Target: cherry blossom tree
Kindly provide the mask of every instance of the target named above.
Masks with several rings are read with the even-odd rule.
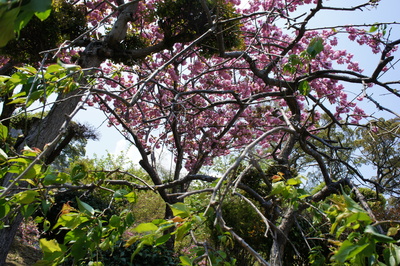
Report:
[[[370,115],[357,105],[365,98],[378,108],[398,118],[397,112],[374,98],[373,92],[377,87],[397,98],[399,81],[385,80],[386,74],[394,69],[397,46],[400,41],[389,29],[398,23],[377,23],[369,25],[338,25],[334,27],[312,27],[317,14],[327,11],[345,12],[368,11],[379,7],[379,1],[366,1],[356,6],[335,7],[330,1],[316,0],[251,0],[242,4],[240,0],[175,0],[95,1],[64,1],[84,12],[87,22],[87,29],[74,39],[60,41],[58,47],[52,47],[42,53],[43,61],[37,64],[40,73],[49,69],[56,59],[62,67],[68,70],[67,75],[56,81],[71,78],[70,85],[54,91],[59,95],[46,116],[26,134],[22,143],[14,149],[20,153],[26,145],[44,151],[37,154],[38,161],[48,157],[62,139],[68,123],[80,108],[99,107],[109,119],[109,124],[118,128],[121,134],[136,147],[141,157],[140,165],[150,177],[152,184],[143,184],[119,180],[102,180],[111,184],[125,184],[137,189],[155,189],[167,204],[165,218],[170,219],[177,215],[171,205],[184,202],[186,198],[202,193],[209,196],[203,213],[215,217],[214,223],[226,232],[262,265],[282,265],[289,243],[289,234],[296,226],[297,217],[307,208],[340,191],[341,186],[348,186],[355,191],[358,201],[370,216],[372,222],[376,222],[375,217],[351,178],[334,179],[328,167],[333,162],[340,162],[357,182],[370,186],[378,185],[369,176],[364,176],[341,156],[341,151],[348,148],[341,145],[339,140],[331,138],[329,130],[340,126],[367,127]],[[264,257],[226,223],[222,209],[228,197],[238,197],[253,207],[265,225],[265,238],[272,240],[269,257]],[[295,149],[310,157],[320,173],[323,188],[313,193],[301,193],[297,188],[301,183],[293,155]],[[370,47],[371,54],[379,55],[379,59],[372,73],[365,73],[349,51],[337,49],[337,44],[345,39],[357,45]],[[15,96],[18,88],[14,87],[14,92],[2,97],[5,103],[18,103],[15,108],[2,116],[2,123],[6,123],[12,114],[27,105],[29,93]],[[170,177],[161,176],[158,166],[160,162],[156,154],[161,148],[171,154],[173,162]],[[244,175],[254,169],[259,173],[257,182],[268,188],[261,193],[244,182]],[[211,170],[216,158],[229,156],[236,159],[222,174]],[[8,195],[15,186],[11,176],[4,176],[2,196]],[[1,61],[4,69],[10,61],[17,66],[23,62],[16,62],[5,54]],[[36,98],[46,105],[46,91],[41,90]],[[2,229],[2,234],[12,234],[12,230]],[[267,172],[263,166],[267,161],[270,166]],[[200,242],[192,235],[198,245],[207,245]],[[202,183],[201,190],[196,184]],[[324,124],[320,119],[324,114]]]

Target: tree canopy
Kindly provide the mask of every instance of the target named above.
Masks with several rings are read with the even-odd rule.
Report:
[[[240,265],[244,263],[266,265],[315,264],[397,265],[400,261],[400,248],[397,244],[400,219],[378,211],[376,206],[386,205],[381,195],[398,197],[397,149],[399,113],[376,96],[376,90],[397,99],[400,81],[391,76],[398,61],[399,23],[380,21],[370,24],[341,24],[315,26],[319,15],[348,12],[373,12],[384,1],[367,1],[339,6],[325,0],[248,0],[139,0],[51,1],[14,1],[0,3],[0,25],[7,25],[0,37],[0,95],[2,103],[0,134],[1,142],[0,233],[0,265],[4,261],[17,228],[23,218],[34,217],[48,235],[39,242],[44,255],[38,265],[54,265],[65,263],[107,265],[111,253],[118,251],[119,264],[126,260],[121,249],[126,248],[131,264],[138,255],[177,253],[175,261],[168,256],[156,258],[169,260],[164,265],[180,264]],[[55,167],[52,163],[73,139],[95,138],[91,132],[73,122],[74,116],[83,108],[99,108],[113,127],[135,147],[140,155],[139,170],[118,165],[113,169],[76,158],[70,167]],[[164,216],[135,224],[135,207],[138,197],[145,201],[154,201],[165,210]],[[350,51],[338,48],[341,41],[368,48],[368,53],[362,57],[378,58],[371,72],[366,73]],[[372,108],[385,112],[390,119],[381,121],[373,115],[376,110],[362,110],[362,100],[372,103]],[[155,155],[161,150],[168,151],[172,157],[170,169],[163,169],[162,159]],[[360,165],[373,165],[377,170],[376,176],[360,171]],[[63,232],[61,239],[50,236],[52,231]],[[88,194],[101,201],[89,202]],[[145,208],[153,209],[155,204],[145,204]],[[22,121],[18,128],[12,120]]]

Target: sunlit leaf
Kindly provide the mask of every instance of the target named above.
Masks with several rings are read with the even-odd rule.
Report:
[[[389,236],[387,236],[383,234],[378,233],[378,232],[374,226],[368,225],[366,227],[364,232],[367,233],[371,234],[373,238],[377,241],[386,243],[395,242],[393,238]]]
[[[91,215],[94,215],[95,211],[93,207],[86,203],[82,201],[77,197],[76,196],[76,200],[78,205],[79,210],[84,213]]]
[[[188,206],[181,202],[179,202],[172,205],[171,206],[172,211],[174,216],[179,216],[183,218],[190,216],[191,212]]]
[[[306,80],[304,80],[299,83],[298,89],[300,93],[300,94],[305,96],[309,94],[311,90],[311,88],[308,81]]]
[[[17,202],[21,204],[29,204],[36,200],[36,197],[40,195],[39,194],[38,191],[32,190],[28,190],[19,193],[14,196]]]
[[[128,192],[130,193],[124,195],[124,199],[125,197],[128,201],[128,202],[132,203],[136,203],[137,200],[137,196],[135,192],[133,190],[132,192]]]
[[[170,239],[171,235],[170,234],[166,234],[156,239],[155,244],[157,246],[161,245],[165,243]]]
[[[191,259],[187,256],[180,256],[179,258],[181,262],[181,265],[186,266],[192,266],[193,264]]]
[[[6,216],[9,212],[11,208],[9,204],[5,199],[1,199],[0,202],[0,219]]]
[[[110,218],[109,223],[110,226],[115,228],[120,226],[121,220],[121,218],[119,216],[115,215],[114,215]]]
[[[17,7],[10,10],[5,11],[0,17],[0,47],[4,47],[9,41],[15,38],[14,27],[14,22],[16,19],[20,10],[20,7]]]
[[[155,224],[151,223],[142,223],[140,224],[134,228],[134,232],[135,231],[139,233],[148,232],[153,232],[158,230],[158,228]]]
[[[48,240],[44,238],[41,238],[39,242],[40,244],[41,250],[44,252],[48,252],[52,253],[55,252],[64,250],[62,248],[56,240],[52,239],[53,240]]]
[[[317,54],[318,54],[323,51],[324,48],[323,43],[323,39],[320,37],[314,37],[310,42],[308,47],[306,51],[310,56],[311,58],[315,58]]]

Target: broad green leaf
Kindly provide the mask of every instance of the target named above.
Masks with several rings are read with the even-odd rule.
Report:
[[[8,137],[8,128],[0,123],[0,139],[2,142],[6,142],[6,141]]]
[[[43,238],[39,240],[40,246],[42,251],[45,252],[53,253],[54,252],[63,251],[63,249],[58,243],[55,239],[49,240]]]
[[[19,34],[19,33],[28,23],[32,18],[34,14],[30,7],[30,4],[22,6],[21,7],[21,12],[19,12],[18,17],[15,19],[14,24],[14,30],[17,34],[17,38]]]
[[[0,17],[0,47],[4,47],[9,41],[15,38],[14,27],[14,23],[17,17],[21,7],[17,7],[10,10],[8,10],[2,13]]]
[[[86,217],[88,216],[82,216],[81,214],[74,212],[70,212],[62,215],[61,215],[57,221],[56,225],[53,226],[53,230],[54,229],[60,226],[70,229],[74,229],[80,225],[90,220]]]
[[[343,192],[343,189],[342,191],[343,195],[346,205],[347,208],[352,212],[365,212],[365,210],[350,197]]]
[[[51,74],[55,74],[59,72],[64,72],[65,70],[61,65],[57,64],[53,64],[49,66],[48,66],[46,70],[46,75],[47,73]]]
[[[28,179],[33,179],[39,176],[42,170],[42,166],[38,164],[34,164],[36,165],[33,165],[25,175],[24,178],[26,182],[27,180]]]
[[[175,240],[179,242],[180,241],[184,238],[191,228],[191,223],[189,222],[185,222],[187,223],[184,223],[180,226],[177,229],[175,235],[176,235],[176,239]]]
[[[270,195],[273,195],[280,194],[286,187],[285,183],[282,181],[278,181],[280,182],[276,182],[272,184],[272,189]]]
[[[19,104],[17,105],[21,104],[25,104],[26,100],[25,96],[24,98],[18,98],[6,104]]]
[[[125,219],[125,222],[127,227],[131,226],[134,222],[135,221],[134,218],[133,214],[131,213],[132,212],[128,213]]]
[[[76,240],[86,236],[86,232],[84,230],[76,229],[75,230],[71,230],[65,235],[64,239],[64,243],[66,243],[75,242]]]
[[[80,237],[82,238],[78,238],[76,242],[72,245],[71,249],[71,253],[74,258],[74,261],[78,261],[84,257],[88,251],[88,239],[85,237]]]
[[[389,243],[389,247],[384,250],[384,258],[387,265],[391,266],[395,266],[400,265],[400,247],[397,245],[391,243],[390,245]]]
[[[180,256],[179,258],[181,262],[181,265],[186,266],[192,266],[193,264],[191,259],[187,256]]]
[[[344,263],[348,257],[349,253],[358,248],[358,246],[353,244],[349,240],[345,240],[341,245],[339,249],[336,253],[332,258],[332,259],[337,261],[341,263]]]
[[[76,200],[78,205],[79,210],[84,213],[91,215],[94,215],[95,211],[93,207],[86,203],[82,201],[77,197],[76,196]]]
[[[378,26],[377,25],[373,25],[373,27],[372,25],[369,31],[371,33],[376,32],[378,30]]]
[[[300,82],[298,86],[298,91],[299,89],[300,94],[305,96],[309,94],[311,90],[311,88],[308,81],[306,80],[304,80]]]
[[[123,196],[128,200],[128,202],[132,203],[136,203],[137,199],[137,196],[135,192],[133,191]]]
[[[158,228],[155,224],[151,223],[142,223],[140,224],[134,228],[134,232],[135,231],[139,233],[148,232],[153,232],[158,230]]]
[[[123,197],[129,193],[126,189],[118,189],[120,190],[116,190],[114,194],[114,198],[118,199],[119,198],[125,198]]]
[[[172,211],[174,216],[180,216],[181,218],[185,218],[191,215],[191,212],[188,206],[181,202],[179,202],[172,205],[170,205]]]
[[[31,190],[27,190],[29,191],[24,191],[19,193],[14,196],[17,202],[21,204],[29,204],[33,202],[39,194],[37,191]]]
[[[51,13],[51,9],[49,9],[43,12],[35,12],[35,16],[39,18],[42,22],[43,21],[49,17]]]
[[[0,202],[0,219],[6,216],[9,212],[11,208],[9,204],[5,199],[1,199]]]
[[[133,260],[134,258],[141,250],[145,245],[152,245],[152,238],[154,237],[150,236],[145,236],[142,240],[137,246],[137,247],[133,253],[132,252],[131,259],[131,264],[133,264]]]
[[[155,246],[157,246],[161,245],[165,243],[170,239],[171,235],[170,234],[166,234],[156,239],[155,244]]]
[[[381,242],[388,243],[395,242],[393,238],[377,232],[376,228],[370,225],[367,225],[364,232],[367,233],[371,234],[371,235],[376,241]]]
[[[310,56],[311,58],[315,58],[316,55],[323,51],[324,48],[323,43],[323,39],[320,37],[316,37],[311,40],[309,45],[306,51]]]
[[[395,236],[398,232],[400,229],[399,227],[390,227],[388,230],[387,235],[390,236]]]
[[[44,12],[50,9],[51,9],[52,0],[31,0],[30,4],[33,11],[36,12]]]
[[[292,178],[287,180],[287,184],[290,185],[294,186],[298,185],[302,183],[300,179],[296,178]]]
[[[118,216],[116,215],[114,215],[110,218],[109,223],[110,226],[115,228],[120,226],[121,222],[121,218]]]
[[[0,164],[1,164],[7,161],[8,160],[8,156],[1,148],[0,151]]]
[[[346,224],[348,224],[356,222],[359,224],[360,220],[361,221],[369,223],[372,222],[372,221],[368,214],[364,212],[356,212],[349,216],[346,221]]]

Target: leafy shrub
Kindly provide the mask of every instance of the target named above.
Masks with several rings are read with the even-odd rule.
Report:
[[[155,247],[151,246],[144,246],[131,262],[131,256],[136,249],[139,242],[135,243],[128,247],[124,247],[123,242],[119,241],[113,248],[112,250],[100,251],[96,254],[96,258],[87,258],[79,263],[79,265],[88,265],[89,261],[96,260],[103,263],[103,265],[112,266],[128,265],[135,266],[167,266],[178,265],[178,259],[173,255],[173,251],[169,250],[164,246],[159,246]],[[68,261],[63,264],[66,265],[70,265],[71,261]]]

